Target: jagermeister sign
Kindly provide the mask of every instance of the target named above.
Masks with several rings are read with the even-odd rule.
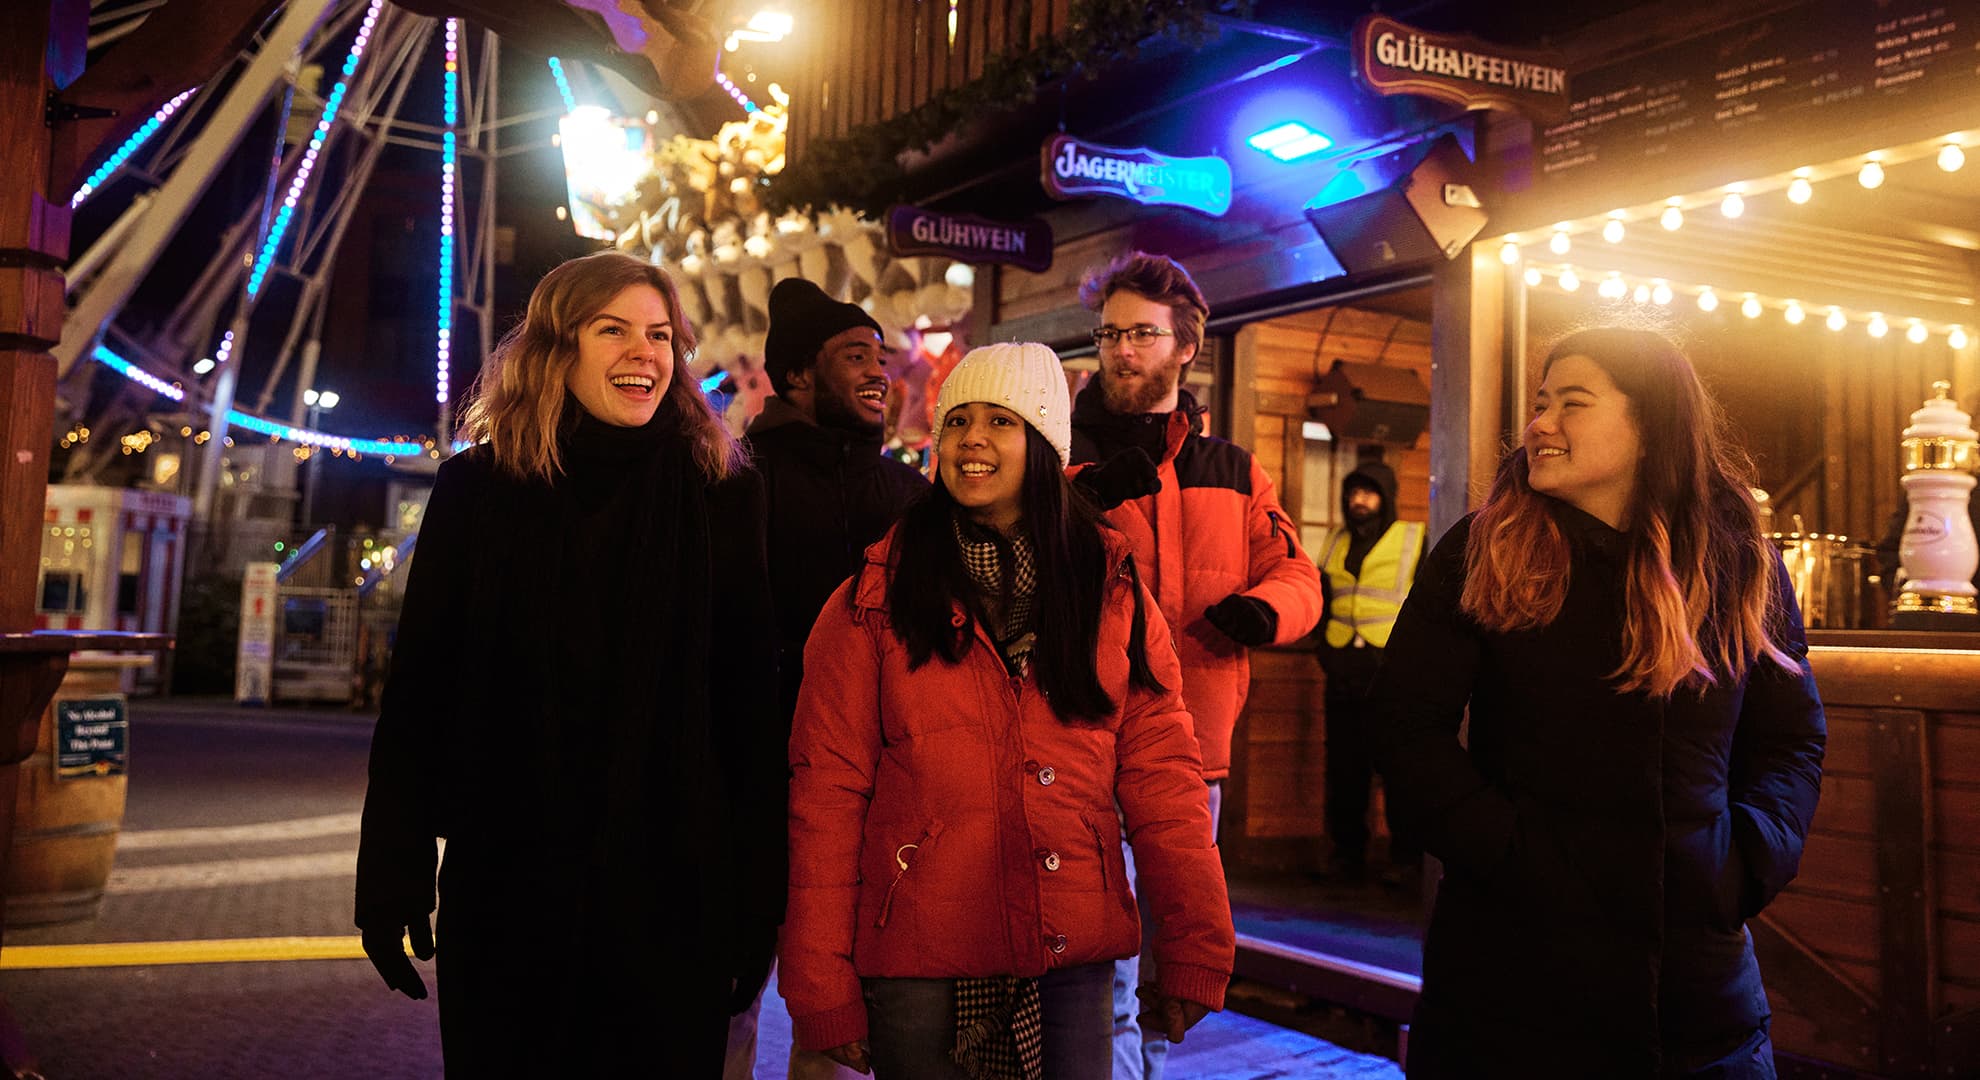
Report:
[[[1182,157],[1165,154],[1146,147],[1125,148],[1089,143],[1064,133],[1049,137],[1041,148],[1041,182],[1047,194],[1056,199],[1070,199],[1092,194],[1127,199],[1147,205],[1175,205],[1219,217],[1230,209],[1232,198],[1232,174],[1228,162],[1217,156]]]
[[[1351,38],[1357,73],[1372,90],[1385,95],[1410,94],[1451,102],[1469,109],[1508,108],[1542,120],[1565,115],[1569,102],[1566,69],[1549,54],[1502,48],[1468,36],[1423,31],[1382,15],[1369,15],[1358,21]]]

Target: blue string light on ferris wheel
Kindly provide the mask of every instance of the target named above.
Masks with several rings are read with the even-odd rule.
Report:
[[[561,96],[567,113],[574,111],[578,106],[571,86],[561,61],[558,57],[553,56],[548,58],[548,65],[552,73]]]
[[[384,0],[371,0],[342,68],[341,76],[326,99],[323,110],[298,167],[248,277],[247,294],[251,298],[258,294],[316,163],[332,124],[348,90],[349,85],[375,26]]]
[[[422,444],[408,441],[352,438],[283,423],[236,410],[228,410],[229,425],[292,442],[355,453],[410,456],[425,452]],[[128,378],[173,401],[185,401],[185,390],[178,385],[161,379],[102,345],[98,345],[92,352],[93,358]]]
[[[71,209],[78,207],[98,188],[175,113],[177,109],[197,91],[197,87],[178,94],[161,107],[120,145],[85,181],[71,197]]]
[[[458,119],[458,20],[450,18],[445,23],[444,116],[447,129],[443,135],[441,191],[441,233],[439,254],[438,319],[436,351],[436,402],[445,405],[450,399],[451,332],[454,314],[454,293],[453,288],[456,190],[458,175],[457,123]]]
[[[715,79],[719,86],[747,113],[754,113],[760,107],[752,100],[731,80],[718,68],[715,73]]]

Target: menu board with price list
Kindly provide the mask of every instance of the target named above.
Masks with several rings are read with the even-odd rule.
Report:
[[[1862,130],[1869,143],[1892,117],[1970,110],[1968,125],[1980,125],[1980,4],[1972,0],[1813,0],[1571,77],[1572,104],[1566,119],[1537,128],[1536,189],[1603,187],[1685,172],[1710,162],[1753,162],[1758,150],[1816,143],[1841,131]]]

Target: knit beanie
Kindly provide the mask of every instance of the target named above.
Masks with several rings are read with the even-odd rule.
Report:
[[[856,304],[834,300],[817,285],[803,278],[787,278],[774,285],[768,303],[769,324],[765,342],[765,370],[776,390],[784,390],[790,373],[803,370],[811,364],[826,341],[844,331],[863,326],[880,335],[881,328],[875,319]]]
[[[947,411],[961,404],[983,402],[1009,408],[1042,434],[1058,453],[1063,464],[1069,464],[1071,443],[1071,405],[1062,362],[1050,348],[1040,343],[999,343],[974,349],[967,353],[942,383],[935,408],[935,429],[939,436]]]

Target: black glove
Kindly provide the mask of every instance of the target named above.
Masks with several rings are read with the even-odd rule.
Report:
[[[1096,508],[1104,512],[1112,509],[1129,500],[1157,493],[1162,489],[1156,462],[1140,447],[1129,447],[1106,461],[1087,467],[1075,475],[1074,482],[1085,492]]]
[[[389,988],[400,992],[412,999],[419,1000],[427,997],[427,987],[405,953],[404,939],[410,934],[413,953],[421,960],[430,960],[436,954],[428,915],[422,913],[399,926],[361,928],[361,940],[364,951]]]
[[[746,947],[736,961],[729,1012],[732,1016],[740,1014],[749,1008],[768,981],[776,953],[776,937],[774,932],[758,946]]]
[[[1204,616],[1214,627],[1239,644],[1249,647],[1268,645],[1276,635],[1277,617],[1275,610],[1262,601],[1236,592],[1206,609]]]

